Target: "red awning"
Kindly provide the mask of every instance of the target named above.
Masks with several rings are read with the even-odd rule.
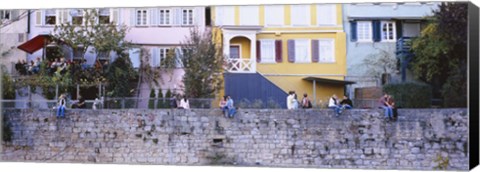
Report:
[[[47,34],[40,34],[42,35],[37,35],[37,36],[18,46],[17,48],[18,48],[30,54],[31,54],[37,51],[42,48],[50,42],[52,38],[52,36]]]

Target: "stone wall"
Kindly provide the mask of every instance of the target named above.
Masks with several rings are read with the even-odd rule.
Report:
[[[442,163],[436,159],[448,160],[448,169],[468,170],[468,160],[467,109],[400,109],[398,122],[386,122],[383,118],[383,111],[379,109],[367,110],[358,109],[346,111],[342,116],[334,117],[332,110],[321,109],[297,110],[272,110],[244,109],[239,111],[236,119],[228,119],[222,116],[219,109],[171,110],[146,110],[130,109],[126,110],[68,110],[66,119],[56,119],[54,110],[4,110],[4,115],[13,130],[12,142],[3,143],[2,161],[69,162],[82,163],[163,164],[186,165],[214,165],[223,164],[239,166],[302,167],[325,168],[417,169],[432,170]]]

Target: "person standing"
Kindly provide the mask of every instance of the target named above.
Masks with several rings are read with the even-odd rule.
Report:
[[[336,116],[340,115],[341,111],[341,109],[338,103],[337,97],[334,93],[331,98],[329,100],[328,107],[334,110]]]
[[[302,107],[302,108],[306,109],[307,108],[312,108],[312,106],[311,102],[308,97],[307,93],[304,93],[303,98],[301,103]]]

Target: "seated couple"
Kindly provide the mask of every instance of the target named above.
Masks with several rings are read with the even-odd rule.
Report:
[[[329,100],[328,107],[334,110],[335,111],[335,115],[337,116],[341,114],[343,110],[348,109],[349,109],[353,108],[353,104],[351,100],[346,96],[343,96],[343,100],[339,102],[337,96],[334,94]]]

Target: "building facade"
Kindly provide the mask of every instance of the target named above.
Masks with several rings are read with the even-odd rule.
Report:
[[[26,60],[27,55],[25,52],[15,48],[27,40],[27,35],[29,31],[27,26],[28,20],[28,10],[0,10],[0,63],[6,67],[8,72],[15,72],[14,64],[19,60]]]
[[[112,22],[118,25],[126,25],[128,29],[125,40],[130,42],[135,46],[129,52],[129,56],[132,62],[134,68],[139,68],[142,60],[147,63],[152,67],[159,67],[163,59],[172,51],[178,52],[180,44],[189,36],[190,30],[195,28],[204,29],[206,24],[205,7],[147,7],[143,8],[98,8],[99,18],[98,22]],[[29,40],[37,37],[35,36],[52,34],[55,27],[63,23],[71,23],[82,24],[84,22],[84,9],[40,9],[38,10],[31,10],[29,25],[31,31],[28,35]],[[162,90],[163,95],[168,90],[179,93],[182,93],[182,79],[184,72],[180,61],[176,64],[176,68],[170,73],[165,73],[160,76],[158,86],[153,86],[149,83],[142,83],[140,90],[139,96],[144,97],[148,97],[151,89]],[[89,65],[93,65],[96,59],[100,59],[113,61],[116,57],[114,53],[106,54],[96,54],[92,52],[90,47],[83,56]],[[64,55],[66,59],[71,59],[80,58],[81,54],[72,49],[67,47],[64,51]],[[26,59],[30,60],[43,55],[43,48],[28,55]]]
[[[413,56],[409,51],[409,41],[413,38],[419,36],[422,29],[427,24],[426,16],[432,16],[432,10],[437,9],[438,3],[431,3],[409,2],[407,3],[370,3],[344,4],[344,19],[343,17],[344,30],[347,34],[347,79],[357,83],[348,87],[347,92],[351,97],[355,97],[355,88],[370,87],[376,87],[380,86],[388,80],[392,82],[399,82],[414,79],[407,69],[408,63]],[[392,62],[394,69],[388,71],[390,80],[384,77],[382,82],[381,72],[386,72],[383,70],[377,70],[387,66],[392,67]],[[381,59],[389,62],[387,63],[371,59]]]
[[[221,43],[229,65],[224,76],[225,88],[223,93],[231,96],[238,101],[247,100],[251,102],[259,99],[266,104],[272,101],[285,108],[287,92],[292,91],[296,92],[299,101],[305,92],[315,104],[324,106],[331,94],[343,95],[346,71],[346,36],[343,25],[343,9],[341,4],[301,4],[299,5],[259,5],[237,6],[217,6],[212,8],[212,17],[213,25],[223,33]]]

